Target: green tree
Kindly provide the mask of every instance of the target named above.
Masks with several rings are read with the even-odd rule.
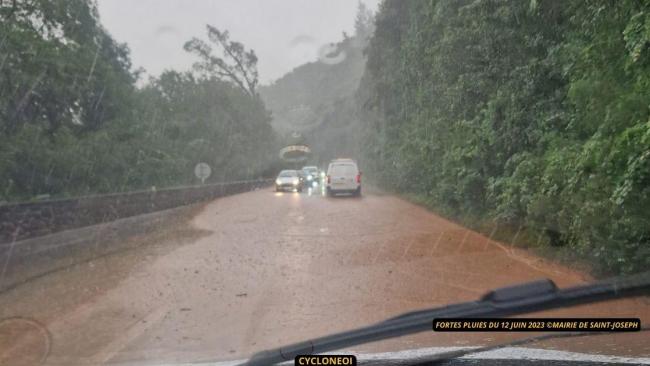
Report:
[[[187,42],[184,46],[185,50],[201,58],[194,66],[197,71],[204,72],[213,77],[224,78],[233,82],[250,95],[255,97],[258,83],[258,77],[257,64],[258,58],[253,50],[247,51],[242,43],[230,40],[230,36],[228,31],[222,31],[210,25],[206,25],[209,40],[214,45],[220,48],[223,53],[223,57],[213,55],[211,46],[201,39],[195,38]]]
[[[18,0],[0,2],[0,168],[0,201],[26,200],[45,193],[54,197],[144,189],[198,183],[193,174],[194,165],[201,161],[209,162],[215,172],[210,181],[256,178],[268,167],[276,139],[269,123],[270,116],[261,100],[252,94],[257,81],[256,56],[237,43],[228,41],[227,32],[213,32],[243,64],[243,69],[230,70],[235,74],[245,72],[245,88],[241,88],[234,80],[213,74],[194,75],[190,73],[166,72],[139,88],[134,86],[138,73],[131,70],[128,48],[115,42],[99,23],[95,1],[87,0]]]
[[[592,260],[599,271],[630,272],[650,266],[650,220],[648,196],[648,91],[649,1],[577,1],[559,2],[475,0],[449,1],[388,1],[383,2],[376,20],[376,30],[367,51],[368,61],[359,91],[361,141],[368,175],[385,187],[416,196],[447,215],[472,223],[497,220],[501,225],[525,226],[527,231],[542,238],[538,245],[564,246],[561,252]]]

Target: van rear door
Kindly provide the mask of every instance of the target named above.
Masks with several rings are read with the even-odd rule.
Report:
[[[355,190],[357,187],[356,177],[358,173],[358,170],[355,164],[351,163],[334,163],[330,165],[328,174],[330,177],[330,188],[333,190]]]

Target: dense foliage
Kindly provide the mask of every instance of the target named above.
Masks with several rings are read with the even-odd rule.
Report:
[[[241,57],[245,57],[248,87],[244,90],[236,83],[238,75],[225,79],[217,68],[204,70],[198,74],[167,72],[137,88],[138,73],[132,70],[128,48],[115,42],[101,25],[94,2],[89,0],[18,0],[0,2],[0,202],[30,199],[40,195],[59,196],[109,192],[197,183],[193,170],[198,161],[210,164],[214,172],[208,181],[233,180],[257,177],[268,162],[274,139],[269,115],[253,87],[257,82],[256,59],[251,51],[242,52]],[[227,41],[223,51],[244,49],[240,43]],[[224,66],[237,61],[236,56],[224,62]]]
[[[358,95],[362,111],[363,159],[368,174],[384,187],[408,193],[452,217],[474,223],[493,221],[498,225],[524,229],[534,245],[556,247],[556,251],[589,259],[602,271],[624,273],[650,268],[650,2],[630,0],[588,1],[417,0],[413,1],[385,0],[377,16],[375,34],[369,45],[366,70]]]
[[[297,129],[313,148],[320,163],[341,154],[359,157],[367,175],[383,187],[405,193],[449,216],[477,225],[490,222],[513,231],[519,241],[590,260],[601,271],[624,273],[650,268],[650,0],[572,0],[568,1],[512,0],[384,0],[375,19],[360,5],[355,34],[328,48],[322,59],[299,67],[272,85],[258,88],[256,54],[215,27],[207,26],[208,42],[193,38],[184,47],[198,58],[195,73],[167,72],[136,87],[139,75],[132,68],[127,47],[114,41],[102,27],[94,3],[89,0],[0,0],[0,202],[30,199],[41,194],[61,196],[196,183],[192,167],[201,160],[213,166],[212,181],[258,177],[275,156],[271,118],[256,89],[272,109],[275,127],[285,135]]]

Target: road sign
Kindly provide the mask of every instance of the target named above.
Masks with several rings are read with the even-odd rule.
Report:
[[[203,184],[207,178],[211,175],[211,169],[209,165],[205,163],[201,162],[196,165],[194,169],[194,172],[197,178],[201,179],[202,183]]]

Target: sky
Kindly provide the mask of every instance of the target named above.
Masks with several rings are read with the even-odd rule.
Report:
[[[205,25],[210,24],[221,30],[228,30],[232,39],[241,42],[249,49],[254,49],[259,59],[258,66],[261,84],[268,84],[300,65],[317,59],[319,49],[328,44],[342,39],[342,32],[353,33],[358,0],[97,0],[102,24],[116,40],[129,45],[134,68],[144,67],[147,76],[156,76],[166,69],[189,70],[196,59],[183,50],[183,44],[193,37],[207,39]],[[380,0],[362,0],[371,10],[376,11]]]

